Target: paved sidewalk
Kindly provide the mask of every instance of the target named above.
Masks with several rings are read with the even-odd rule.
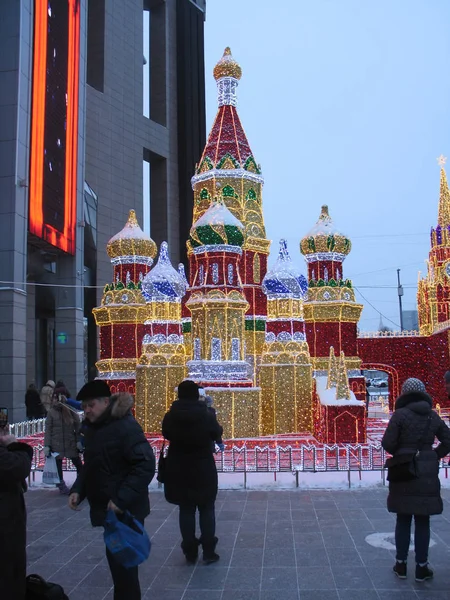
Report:
[[[166,503],[161,492],[151,492],[152,513],[145,523],[153,542],[151,557],[139,570],[144,599],[169,600],[450,600],[450,490],[444,490],[445,505],[444,516],[432,517],[432,539],[435,544],[431,549],[430,559],[435,570],[435,580],[421,584],[415,583],[413,575],[413,553],[410,562],[410,572],[406,581],[397,580],[391,571],[394,560],[393,550],[370,546],[366,539],[371,534],[393,534],[394,518],[385,509],[386,489],[341,491],[221,491],[216,506],[220,561],[214,565],[186,566],[181,551],[176,508]],[[91,529],[86,508],[74,513],[66,507],[66,499],[53,490],[30,490],[26,495],[29,518],[28,549],[29,573],[36,573],[63,585],[71,600],[112,600],[111,579],[104,555],[102,529]],[[372,537],[386,539],[389,547],[389,535]]]

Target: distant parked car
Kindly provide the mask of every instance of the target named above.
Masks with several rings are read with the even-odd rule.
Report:
[[[374,378],[372,381],[371,385],[375,387],[388,387],[388,382],[386,379],[380,378]]]

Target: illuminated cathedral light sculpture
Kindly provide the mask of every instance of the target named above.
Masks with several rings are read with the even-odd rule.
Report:
[[[260,168],[255,159],[237,111],[237,88],[242,75],[242,69],[232,56],[230,48],[226,48],[223,56],[214,68],[214,77],[217,83],[218,95],[218,110],[206,144],[192,180],[194,195],[194,209],[193,222],[197,221],[204,213],[217,195],[222,198],[225,205],[244,226],[244,239],[239,267],[243,288],[243,292],[249,305],[245,318],[245,352],[247,360],[257,368],[265,339],[266,297],[261,288],[261,283],[266,273],[270,242],[266,237],[262,206],[262,190],[264,182]],[[256,383],[257,369],[253,369],[254,383]]]
[[[225,434],[231,437],[259,436],[260,432],[260,389],[253,387],[252,367],[245,359],[245,314],[249,306],[244,296],[239,267],[244,239],[244,226],[228,209],[223,202],[214,201],[208,209],[194,224],[191,229],[189,243],[191,250],[189,258],[192,277],[189,300],[185,303],[191,314],[191,339],[192,355],[187,364],[189,378],[196,381],[213,394],[215,404],[220,414]]]
[[[142,293],[146,302],[146,317],[145,324],[148,328],[142,343],[142,352],[136,370],[136,417],[146,431],[159,433],[163,416],[175,398],[177,384],[185,378],[186,355],[182,331],[181,310],[181,301],[186,292],[187,282],[183,272],[175,270],[170,261],[167,242],[162,242],[158,262],[142,281]]]
[[[303,314],[303,302],[306,297],[308,287],[306,279],[294,265],[290,258],[285,240],[281,240],[278,258],[271,270],[267,273],[262,282],[262,288],[267,297],[268,312],[265,341],[263,348],[259,379],[262,390],[262,433],[266,435],[303,432],[312,432],[312,366],[305,334]]]
[[[100,377],[109,381],[112,391],[135,391],[136,362],[139,355],[143,338],[146,333],[146,305],[141,290],[141,284],[152,264],[157,251],[155,242],[140,228],[134,210],[130,210],[128,219],[123,229],[108,241],[107,252],[114,269],[114,279],[112,283],[105,285],[101,306],[94,309],[93,313],[100,332],[100,359],[96,364]]]
[[[440,187],[437,226],[431,229],[431,248],[427,265],[427,277],[419,280],[418,289],[418,311],[420,332],[423,336],[432,334],[439,325],[450,320],[450,303],[450,193],[444,166],[446,161],[446,157],[440,156],[438,160],[440,167]]]

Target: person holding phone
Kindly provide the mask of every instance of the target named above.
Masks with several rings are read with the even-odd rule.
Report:
[[[0,597],[4,600],[24,600],[26,585],[26,512],[23,494],[26,489],[25,481],[30,473],[33,455],[33,449],[27,444],[19,442],[9,433],[7,419],[7,409],[0,409],[0,566]]]

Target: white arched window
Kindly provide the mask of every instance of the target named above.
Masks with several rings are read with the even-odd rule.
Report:
[[[240,342],[239,338],[232,338],[231,343],[231,357],[233,361],[238,361],[240,358]]]
[[[219,270],[218,265],[217,263],[213,263],[212,266],[212,280],[214,284],[217,284],[219,280]]]
[[[221,339],[219,338],[213,337],[211,341],[211,360],[216,361],[220,361],[221,359]]]
[[[193,354],[194,356],[194,360],[200,360],[201,358],[201,342],[200,338],[195,338],[194,341],[194,345],[193,350],[194,350]]]
[[[233,269],[233,265],[230,263],[229,262],[227,269],[228,281],[229,285],[233,285],[234,277]]]

